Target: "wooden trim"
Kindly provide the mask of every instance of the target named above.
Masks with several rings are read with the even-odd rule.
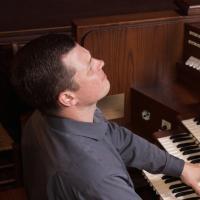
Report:
[[[152,24],[155,25],[163,24],[164,22],[168,23],[172,23],[185,22],[183,23],[197,22],[199,21],[200,15],[192,16],[182,16],[175,11],[173,10],[167,10],[163,11],[160,11],[148,12],[132,14],[124,15],[119,15],[104,17],[97,17],[80,19],[76,19],[72,21],[72,29],[76,38],[78,42],[81,42],[85,36],[91,32],[98,30],[109,30],[118,28],[129,27],[148,26]]]
[[[66,33],[71,35],[71,26],[64,26],[60,27],[52,27],[46,28],[28,29],[12,31],[6,31],[0,32],[0,44],[9,44],[13,42],[17,42],[22,41],[20,42],[27,41],[28,41],[43,34],[46,34],[51,32],[54,33],[58,32],[61,33]]]
[[[91,18],[77,19],[73,20],[74,25],[78,26],[80,28],[84,28],[93,27],[91,28],[98,27],[116,25],[126,25],[134,23],[140,23],[159,20],[166,19],[164,20],[171,19],[176,19],[182,16],[179,15],[179,14],[172,10],[164,10],[166,11],[162,11],[148,12],[140,13],[124,15],[117,15],[105,17],[95,17]]]

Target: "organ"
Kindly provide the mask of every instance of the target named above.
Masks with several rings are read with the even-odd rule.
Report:
[[[187,162],[194,163],[200,163],[200,129],[199,106],[199,101],[195,106],[196,111],[178,116],[177,117],[180,123],[180,127],[182,124],[182,131],[176,131],[173,135],[165,132],[159,132],[155,133],[155,137],[158,141],[161,146],[168,152],[173,155],[182,159]],[[187,24],[185,27],[185,34],[183,56],[182,62],[177,63],[177,69],[176,73],[177,80],[190,90],[199,92],[200,75],[199,71],[200,55],[200,28],[199,23],[195,24]],[[169,200],[178,199],[191,200],[200,199],[200,198],[191,187],[186,186],[180,179],[168,176],[162,174],[154,175],[147,172],[143,171],[144,174],[147,179],[152,187],[156,190],[161,199],[166,200],[171,199]]]

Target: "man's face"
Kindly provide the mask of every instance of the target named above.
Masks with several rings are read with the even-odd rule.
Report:
[[[78,104],[81,105],[88,105],[96,103],[108,93],[110,88],[110,84],[108,80],[106,75],[102,69],[104,65],[104,61],[94,58],[91,56],[90,52],[78,44],[76,44],[76,46],[67,54],[63,56],[62,60],[65,64],[67,66],[74,68],[76,72],[74,76],[74,81],[78,84],[80,88],[76,91],[74,92],[78,100]]]

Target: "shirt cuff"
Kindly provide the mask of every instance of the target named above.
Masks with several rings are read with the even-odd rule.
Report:
[[[165,167],[163,171],[163,173],[168,175],[171,176],[179,177],[182,173],[185,161],[184,163],[184,160],[178,158],[167,153],[166,154],[166,163]]]

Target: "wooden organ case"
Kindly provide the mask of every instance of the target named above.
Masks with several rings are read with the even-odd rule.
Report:
[[[200,92],[199,94],[200,72],[200,22],[192,23],[185,24],[184,33],[183,55],[180,61],[177,62],[176,66],[174,83],[173,81],[170,87],[165,89],[166,85],[161,86],[165,93],[163,100],[162,95],[158,96],[157,89],[144,90],[150,95],[144,98],[143,105],[139,104],[140,108],[149,104],[153,105],[153,109],[160,110],[162,114],[157,114],[153,111],[157,119],[153,125],[152,123],[150,128],[160,130],[154,134],[154,136],[162,147],[171,154],[180,158],[187,162],[194,163],[200,163]],[[153,175],[145,171],[142,171],[150,184],[157,192],[159,196],[159,199],[168,200],[183,199],[185,200],[200,199],[193,189],[185,184],[178,178],[168,176],[161,174]],[[143,110],[142,120],[147,121],[151,121],[151,111]],[[139,95],[145,95],[136,90],[134,90],[136,97]],[[172,130],[167,132],[161,130]],[[160,122],[160,124],[156,124],[156,122]]]
[[[21,30],[5,32],[0,32],[0,51],[6,52],[9,61],[18,48],[30,40],[45,33],[63,33],[72,35],[79,43],[89,50],[94,57],[103,59],[106,63],[104,69],[111,83],[111,89],[107,99],[103,100],[99,105],[105,113],[109,120],[113,120],[129,128],[138,134],[152,141],[152,133],[161,128],[169,127],[169,122],[171,128],[175,128],[179,123],[177,115],[194,111],[199,103],[199,93],[191,91],[180,82],[178,82],[176,76],[178,68],[183,60],[184,46],[185,31],[190,24],[195,24],[200,23],[200,12],[196,12],[192,15],[183,15],[175,10],[160,10],[162,11],[141,12],[130,14],[97,17],[77,19],[72,19],[72,24],[61,27],[56,27],[27,30]],[[22,119],[21,115],[27,110],[22,107],[22,110],[14,112],[16,116],[13,121]],[[0,60],[4,60],[5,56],[1,56]],[[0,65],[1,69],[8,66]],[[6,120],[5,126],[10,127]],[[14,116],[12,112],[10,115]],[[6,107],[2,106],[2,109]]]

